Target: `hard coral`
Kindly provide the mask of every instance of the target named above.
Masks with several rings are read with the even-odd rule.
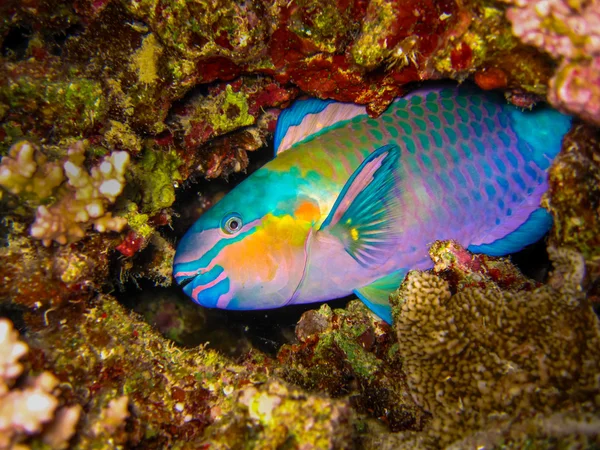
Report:
[[[48,161],[46,156],[32,143],[25,141],[21,141],[11,147],[8,155],[3,157],[0,163],[0,185],[13,194],[19,195],[22,200],[28,201],[35,205],[47,200],[64,180],[63,171],[59,163]]]
[[[24,141],[13,146],[8,156],[4,157],[0,163],[0,185],[13,194],[24,194],[24,200],[29,197],[30,203],[38,204],[35,221],[30,230],[32,237],[39,239],[47,246],[53,241],[63,245],[83,238],[88,226],[93,225],[97,231],[120,231],[126,223],[125,219],[113,217],[106,209],[109,204],[113,203],[122,190],[125,182],[124,175],[129,162],[129,155],[125,152],[114,152],[105,158],[88,173],[84,165],[87,142],[79,141],[69,146],[66,157],[60,163],[47,161],[46,157],[31,143]],[[55,193],[58,199],[48,206],[39,203],[48,199],[60,184],[61,189]],[[67,183],[62,183],[66,177]]]
[[[503,290],[488,278],[481,287],[458,287],[458,292],[452,296],[448,281],[433,273],[410,272],[396,295],[392,297],[398,342],[410,388],[415,400],[434,415],[428,435],[444,446],[477,431],[491,429],[498,420],[541,412],[556,411],[568,406],[582,396],[589,398],[589,392],[600,393],[597,375],[600,365],[596,350],[600,342],[600,329],[598,321],[581,289],[585,268],[582,256],[571,250],[549,248],[549,254],[556,268],[547,285],[528,291]]]
[[[58,384],[59,380],[49,372],[45,371],[35,376],[28,376],[24,383],[15,386],[16,379],[22,375],[23,367],[18,361],[28,353],[28,346],[19,340],[18,333],[14,330],[10,321],[0,317],[0,449],[12,449],[17,448],[26,440],[31,440],[31,436],[39,435],[45,429],[42,439],[44,443],[53,443],[53,448],[60,449],[67,445],[75,430],[74,426],[79,418],[79,407],[63,408],[60,416],[55,414],[59,402],[53,394]],[[51,428],[44,427],[51,422]],[[65,416],[66,410],[72,413]]]
[[[576,115],[589,122],[600,126],[600,50],[595,57],[587,61],[569,62],[563,62],[557,70],[556,75],[550,80],[549,87],[548,100],[556,107]],[[596,39],[600,40],[600,36]]]
[[[68,182],[63,188],[57,201],[48,206],[42,205],[38,207],[35,220],[31,228],[32,237],[39,239],[47,246],[53,241],[63,245],[80,239],[85,236],[85,230],[92,224],[97,232],[113,231],[119,231],[126,225],[126,219],[112,216],[111,212],[106,212],[106,207],[114,202],[123,189],[125,181],[125,172],[129,163],[129,154],[125,152],[114,152],[106,157],[89,171],[84,167],[86,143],[81,141],[69,147],[66,160],[63,164],[63,169]]]

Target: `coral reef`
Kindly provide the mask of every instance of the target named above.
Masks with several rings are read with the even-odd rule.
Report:
[[[3,261],[0,265],[0,277],[3,281],[0,285],[0,304],[7,302],[39,312],[44,320],[59,306],[72,301],[86,301],[109,280],[109,255],[107,249],[115,245],[112,238],[106,234],[94,234],[72,244],[55,248],[47,248],[29,237],[26,224],[14,217],[3,217],[2,224],[11,230],[6,242],[0,248],[0,257]]]
[[[515,5],[507,10],[507,18],[511,21],[514,34],[525,43],[538,47],[560,61],[560,65],[549,83],[548,99],[555,106],[598,125],[600,124],[600,30],[597,25],[600,20],[600,3],[595,0],[583,2],[570,2],[562,0],[552,0],[545,2],[532,2],[518,0],[509,2]]]
[[[221,329],[209,338],[235,348],[234,361],[204,346],[180,350],[106,293],[126,288],[119,298],[179,345],[195,346],[212,321],[205,311],[148,288],[133,295],[128,286],[169,286],[176,241],[188,225],[228,189],[215,183],[196,185],[199,179],[238,179],[256,163],[249,154],[270,142],[280,110],[302,94],[364,104],[371,115],[379,114],[414,82],[446,78],[473,81],[483,89],[500,89],[513,104],[526,108],[543,99],[591,124],[600,124],[598,2],[434,0],[278,1],[67,0],[18,2],[0,1],[0,315],[9,315],[23,332],[29,351],[5,319],[0,325],[0,447],[72,448],[397,448],[538,447],[598,444],[597,323],[587,302],[599,298],[598,133],[581,123],[567,136],[563,151],[549,172],[550,189],[544,203],[555,219],[550,239],[555,270],[546,286],[526,278],[507,260],[473,255],[451,242],[434,244],[431,255],[436,265],[433,273],[412,273],[394,296],[397,335],[357,301],[335,311],[326,306],[304,313],[296,328],[296,341],[281,348],[275,360],[249,345],[250,340]],[[31,394],[46,400],[41,415],[17,415]],[[582,284],[582,264],[573,251],[580,251],[588,271]],[[200,196],[191,193],[193,185],[201,186]]]
[[[597,382],[600,364],[596,349],[600,341],[600,325],[582,289],[585,266],[582,256],[573,250],[549,248],[549,253],[555,269],[546,285],[523,291],[518,286],[500,288],[489,270],[478,270],[481,285],[464,284],[452,285],[437,273],[410,272],[397,293],[391,297],[400,353],[410,390],[417,403],[432,413],[433,419],[425,431],[427,439],[434,445],[462,447],[468,441],[469,448],[509,441],[517,448],[520,441],[510,434],[521,426],[521,438],[530,433],[532,439],[550,434],[548,421],[556,423],[562,410],[569,422],[590,413],[593,421],[598,421],[600,387]],[[434,246],[431,252],[434,259],[448,260],[468,254],[452,243]],[[590,433],[580,429],[562,436],[568,442],[572,434],[584,437],[589,444],[599,438],[598,429]],[[464,268],[459,264],[444,268],[453,273],[448,279],[461,279]],[[530,432],[524,423],[534,416],[538,426]]]
[[[544,200],[544,206],[553,214],[554,226],[551,231],[551,242],[555,245],[569,246],[580,251],[585,258],[589,280],[591,284],[597,283],[600,276],[600,243],[597,231],[600,227],[600,146],[600,132],[590,126],[578,125],[572,129],[565,138],[562,152],[551,167],[549,175],[549,190]]]
[[[283,346],[278,355],[282,376],[287,380],[312,391],[326,392],[333,396],[350,396],[354,407],[360,412],[379,419],[393,430],[417,429],[421,424],[422,414],[407,394],[406,382],[401,373],[402,366],[396,343],[388,326],[374,315],[359,301],[353,301],[344,309],[331,310],[326,304],[318,310],[312,310],[303,314],[296,328],[296,334],[299,344]]]
[[[58,379],[47,370],[37,375],[30,375],[16,387],[16,380],[23,374],[23,365],[18,361],[28,353],[28,346],[20,340],[17,332],[13,328],[12,324],[9,320],[0,318],[0,449],[16,449],[29,448],[24,446],[23,442],[35,436],[45,444],[56,449],[66,448],[69,441],[74,434],[81,411],[80,405],[64,406],[57,410],[59,403],[54,393],[59,383]]]
[[[163,448],[167,445],[177,448],[202,448],[207,445],[216,448],[277,448],[285,442],[297,449],[306,444],[313,448],[348,448],[354,435],[351,421],[353,414],[348,402],[305,393],[291,387],[270,374],[272,362],[257,354],[255,359],[248,357],[244,365],[239,365],[213,351],[201,346],[187,350],[178,349],[159,335],[136,314],[128,313],[113,297],[101,296],[88,303],[72,303],[57,314],[49,314],[47,324],[37,323],[34,315],[25,318],[34,334],[28,343],[35,357],[30,362],[34,370],[51,370],[61,382],[62,390],[61,398],[67,403],[85,405],[73,443],[76,448],[115,448],[119,446],[142,446],[146,448]]]

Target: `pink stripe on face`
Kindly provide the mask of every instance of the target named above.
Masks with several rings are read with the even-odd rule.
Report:
[[[178,272],[173,275],[175,278],[183,276],[193,276],[204,273],[205,272],[204,268],[199,270],[179,272]]]
[[[201,292],[214,286],[221,281],[227,278],[225,272],[222,272],[216,279],[210,282],[205,285],[196,287],[192,292],[191,296],[195,301],[199,302],[198,299],[198,294]]]
[[[220,296],[217,302],[217,308],[222,309],[226,309],[226,308],[232,299],[233,297],[233,292],[229,292],[225,294]]]

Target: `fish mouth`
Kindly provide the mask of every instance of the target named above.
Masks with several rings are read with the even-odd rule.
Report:
[[[185,271],[173,270],[173,277],[177,283],[179,285],[183,288],[191,282],[198,276],[203,274],[207,272],[207,268],[196,269],[198,270],[189,271]]]
[[[177,282],[185,293],[195,302],[206,307],[219,307],[219,300],[229,289],[228,279],[225,272],[221,266],[215,266],[210,269],[206,268],[191,272],[182,272],[176,273],[175,278]],[[215,292],[215,288],[219,285]],[[220,283],[225,282],[225,284]]]
[[[177,281],[180,286],[182,289],[194,280],[195,276],[191,276],[193,277],[184,278],[183,280],[179,281]]]

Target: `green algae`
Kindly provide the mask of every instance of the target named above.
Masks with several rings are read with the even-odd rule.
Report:
[[[296,333],[300,344],[283,346],[278,355],[282,376],[286,379],[307,389],[312,390],[324,391],[333,396],[350,395],[358,411],[373,417],[385,415],[392,429],[412,429],[417,426],[417,413],[414,405],[406,395],[407,388],[400,373],[401,363],[396,349],[392,349],[394,343],[387,332],[385,324],[377,318],[359,301],[351,301],[345,309],[332,310],[325,304],[318,309],[304,314],[297,326]],[[372,402],[373,397],[378,399],[376,403]]]
[[[290,30],[306,39],[308,39],[321,51],[331,53],[343,51],[348,35],[358,30],[358,24],[352,20],[353,7],[341,8],[335,3],[320,2],[313,0],[302,0],[297,2],[297,7],[292,15]]]
[[[227,85],[225,91],[220,100],[220,104],[219,108],[221,112],[210,116],[209,120],[216,133],[223,134],[241,127],[250,125],[254,123],[255,118],[249,114],[249,109],[246,95],[242,92],[234,92],[231,85]]]
[[[381,41],[387,30],[391,29],[396,16],[392,2],[378,0],[369,5],[372,9],[376,11],[376,16],[370,21],[363,24],[360,35],[351,50],[352,57],[357,64],[370,68],[374,68],[384,60],[389,55],[389,51],[386,45],[382,45]]]
[[[154,232],[154,228],[149,224],[149,214],[138,213],[138,206],[132,202],[128,204],[126,213],[124,216],[127,220],[128,225],[131,229],[135,231],[137,235],[141,237],[146,239],[150,237]]]
[[[89,129],[99,122],[103,121],[107,112],[107,106],[101,85],[98,81],[78,76],[73,72],[65,80],[42,77],[38,74],[32,75],[24,74],[8,79],[8,83],[0,84],[0,99],[12,109],[25,114],[36,114],[44,126],[51,127],[61,136],[77,135]]]
[[[104,138],[108,147],[112,149],[123,149],[135,154],[140,152],[142,148],[142,141],[140,138],[132,129],[128,124],[109,119],[107,129],[104,134]]]
[[[140,211],[145,214],[152,215],[167,207],[171,206],[175,199],[175,184],[181,180],[181,175],[178,170],[182,162],[174,150],[163,150],[149,146],[144,149],[141,159],[134,164],[131,171],[132,182],[136,186],[141,197]]]
[[[155,84],[159,76],[157,67],[159,59],[163,53],[162,47],[159,43],[154,34],[150,34],[143,38],[142,44],[138,51],[133,54],[131,66],[137,73],[140,83],[148,85]]]

